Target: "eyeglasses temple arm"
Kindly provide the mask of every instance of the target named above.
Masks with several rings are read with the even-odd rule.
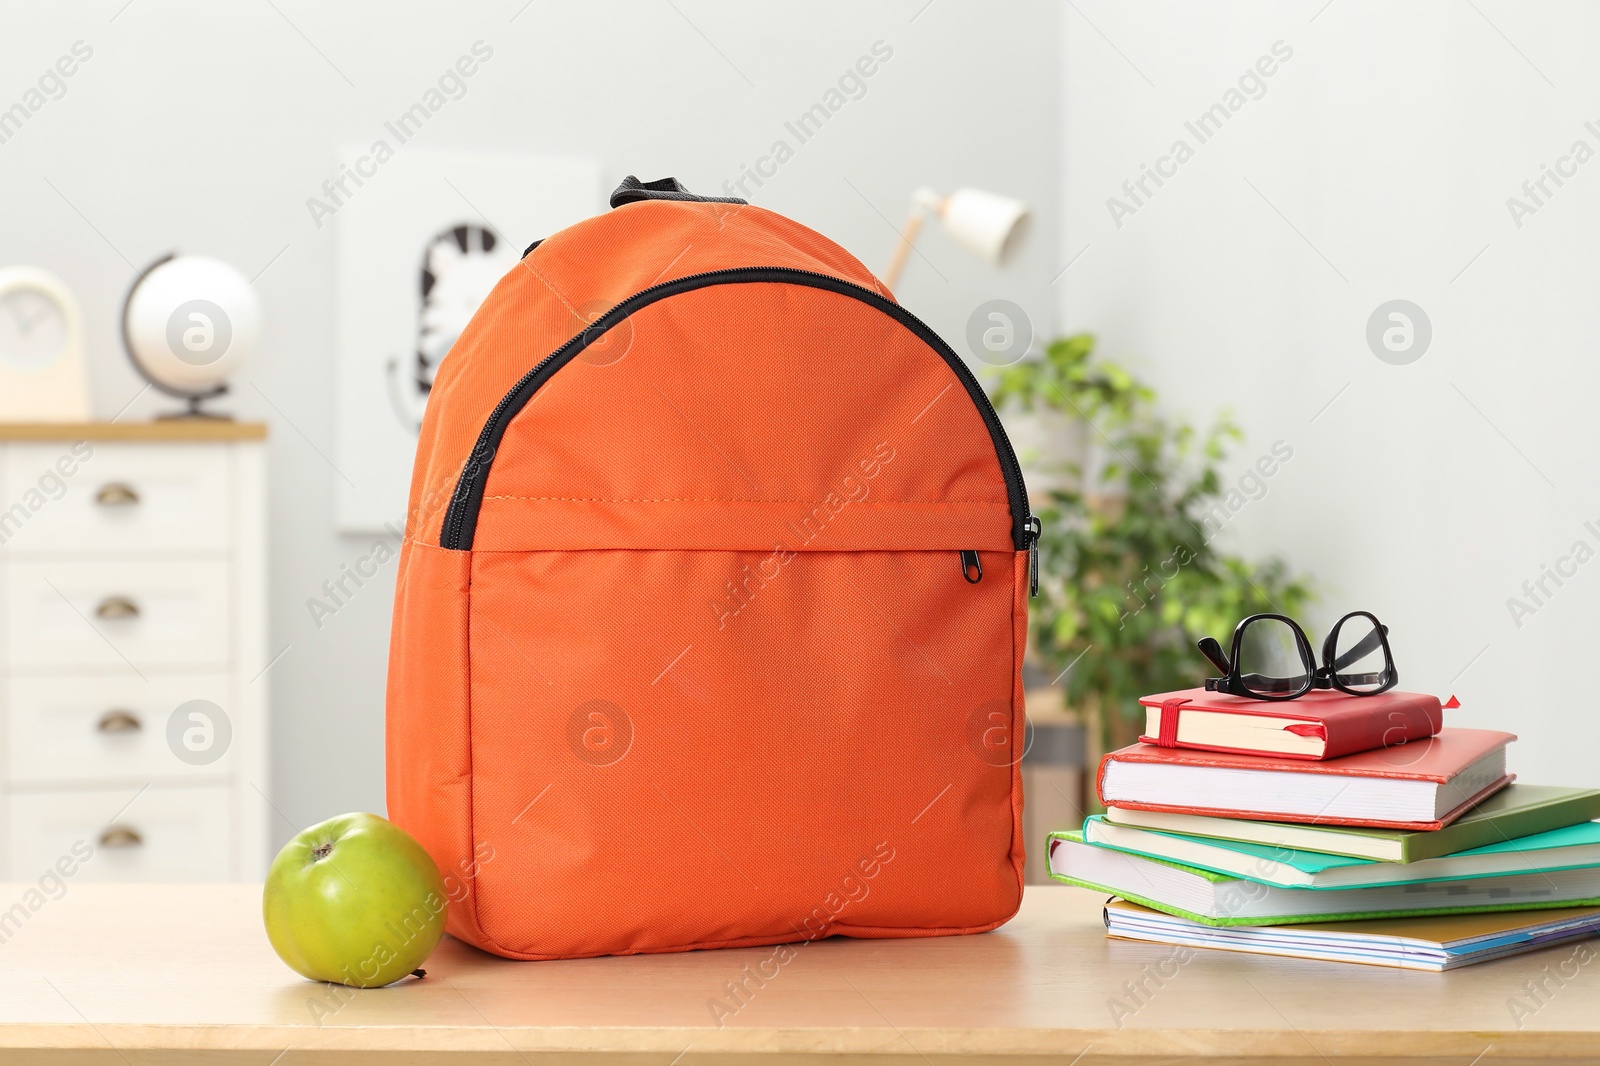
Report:
[[[1197,646],[1202,655],[1226,677],[1232,672],[1232,664],[1220,645],[1214,638],[1208,636],[1202,638],[1197,642]]]

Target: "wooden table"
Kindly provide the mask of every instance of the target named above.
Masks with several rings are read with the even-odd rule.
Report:
[[[1105,939],[1098,896],[1063,886],[1030,887],[1021,916],[998,932],[980,936],[898,941],[826,940],[807,945],[738,1008],[724,986],[773,952],[768,948],[550,963],[521,963],[491,958],[448,938],[428,964],[429,976],[380,990],[356,991],[305,982],[279,963],[263,935],[256,886],[79,885],[42,907],[0,944],[0,1063],[356,1063],[553,1063],[576,1059],[641,1066],[767,1063],[823,1054],[837,1066],[889,1055],[898,1066],[930,1066],[959,1055],[1012,1064],[1280,1063],[1348,1059],[1377,1064],[1600,1063],[1600,941],[1437,974],[1206,951],[1178,966],[1169,948]],[[1546,1002],[1516,1028],[1508,1003],[1543,977]],[[0,912],[22,898],[26,886],[0,886]],[[732,1011],[714,1023],[712,1003]]]

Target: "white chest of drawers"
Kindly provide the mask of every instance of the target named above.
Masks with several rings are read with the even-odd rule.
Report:
[[[262,879],[267,863],[267,679],[263,425],[187,421],[149,424],[0,425],[0,880],[35,883],[54,869],[82,881],[233,881]]]

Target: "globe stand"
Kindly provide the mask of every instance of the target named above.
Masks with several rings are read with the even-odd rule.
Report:
[[[235,416],[231,413],[203,410],[198,407],[198,400],[193,400],[187,409],[180,411],[171,411],[154,414],[153,420],[160,422],[200,421],[209,422],[231,422],[235,420]]]
[[[160,413],[154,416],[156,421],[234,421],[234,416],[229,413],[206,410],[201,406],[205,401],[225,395],[229,390],[225,383],[203,392],[189,392],[177,389],[155,379],[141,366],[137,360],[133,358],[132,363],[143,379],[152,387],[165,394],[184,401],[187,405],[184,410]]]
[[[185,410],[160,413],[155,416],[155,421],[234,421],[234,416],[230,413],[205,410],[201,407],[202,402],[227,391],[225,387],[216,391],[200,395],[184,395],[180,397],[186,400],[188,406]]]

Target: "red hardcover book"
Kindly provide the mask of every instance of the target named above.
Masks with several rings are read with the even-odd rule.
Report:
[[[1212,815],[1257,820],[1421,830],[1440,829],[1515,778],[1505,770],[1505,748],[1516,736],[1499,731],[1447,728],[1430,738],[1321,761],[1195,751],[1138,743],[1104,756],[1096,779],[1101,803],[1126,808]]]
[[[1313,760],[1328,759],[1428,738],[1442,729],[1442,708],[1437,696],[1418,693],[1392,691],[1362,698],[1333,690],[1313,690],[1297,700],[1268,702],[1194,688],[1143,697],[1140,701],[1146,712],[1146,730],[1140,741],[1163,746]]]

